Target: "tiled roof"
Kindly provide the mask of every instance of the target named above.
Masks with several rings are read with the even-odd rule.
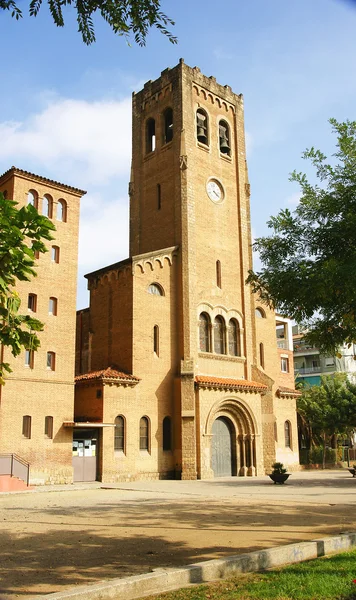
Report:
[[[245,391],[254,392],[264,392],[267,390],[267,386],[258,382],[240,379],[224,378],[210,376],[200,375],[195,377],[195,381],[199,387],[203,387],[219,389],[237,389]]]
[[[277,388],[277,395],[280,397],[299,397],[301,394],[302,393],[298,390],[293,389],[282,386],[279,386],[278,390]]]
[[[11,174],[18,175],[33,179],[40,182],[54,185],[62,188],[74,193],[78,194],[82,196],[86,194],[86,191],[49,179],[18,168],[13,166],[5,172],[0,176],[0,180],[7,175]]]
[[[108,367],[108,368],[79,375],[75,377],[75,382],[87,381],[94,380],[112,380],[113,382],[122,383],[128,385],[134,385],[138,383],[140,379],[132,375],[119,371],[112,367]]]

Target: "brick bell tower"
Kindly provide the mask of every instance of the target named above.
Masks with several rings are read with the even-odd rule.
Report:
[[[193,479],[202,475],[200,455],[204,452],[202,439],[210,434],[205,431],[201,414],[210,412],[217,398],[200,397],[196,379],[203,376],[252,380],[252,365],[256,364],[254,304],[250,289],[245,283],[248,270],[252,265],[249,198],[250,194],[246,163],[243,106],[243,96],[234,94],[230,87],[219,85],[213,77],[205,77],[198,68],[190,68],[181,60],[175,68],[164,70],[156,81],[148,81],[140,92],[133,95],[133,150],[130,189],[130,257],[174,247],[178,249],[175,301],[178,318],[177,331],[179,363],[175,366],[177,382],[174,403],[181,447],[182,479]]]

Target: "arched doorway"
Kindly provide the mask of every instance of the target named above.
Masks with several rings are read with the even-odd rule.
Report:
[[[220,477],[236,475],[236,454],[234,440],[235,435],[233,423],[227,417],[218,417],[214,422],[212,428],[212,468],[215,477]]]

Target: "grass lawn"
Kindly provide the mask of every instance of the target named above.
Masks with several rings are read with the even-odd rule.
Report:
[[[236,578],[230,579],[150,597],[156,600],[261,600],[265,599],[282,600],[356,600],[356,583],[352,583],[356,576],[356,550],[350,552],[296,564],[278,570],[259,573],[242,575]]]

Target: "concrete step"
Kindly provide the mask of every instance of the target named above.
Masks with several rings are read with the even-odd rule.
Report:
[[[18,491],[34,489],[31,487],[26,485],[24,481],[15,477],[11,477],[10,475],[0,475],[0,492],[5,492]]]

